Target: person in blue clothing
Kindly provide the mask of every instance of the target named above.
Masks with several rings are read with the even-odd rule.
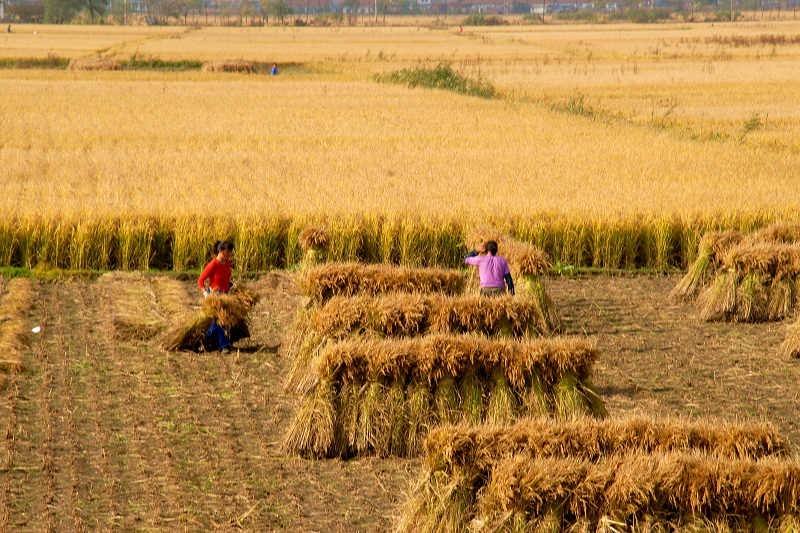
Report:
[[[270,72],[272,76],[276,76],[278,73],[278,69],[277,64],[273,63]]]

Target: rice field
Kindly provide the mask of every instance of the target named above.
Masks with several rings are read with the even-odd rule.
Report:
[[[19,266],[49,265],[64,268],[194,268],[202,261],[182,246],[214,241],[183,222],[202,215],[213,233],[228,233],[259,252],[242,266],[254,270],[296,264],[296,232],[327,219],[339,254],[331,259],[413,262],[413,255],[344,250],[351,234],[390,234],[394,240],[417,239],[450,267],[469,231],[489,220],[517,237],[541,245],[557,263],[606,268],[684,268],[693,260],[698,240],[707,228],[750,229],[777,219],[797,219],[797,200],[783,191],[795,189],[798,161],[795,65],[800,52],[795,21],[718,24],[469,27],[295,28],[147,28],[21,26],[0,37],[3,58],[62,57],[202,62],[228,60],[277,62],[283,71],[278,77],[217,72],[138,70],[81,72],[56,69],[0,69],[0,165],[4,190],[0,263]],[[499,92],[493,99],[472,98],[448,92],[376,83],[375,74],[445,61],[469,77],[490,82]],[[432,228],[442,228],[449,241],[433,241]],[[94,251],[88,233],[109,241]]]

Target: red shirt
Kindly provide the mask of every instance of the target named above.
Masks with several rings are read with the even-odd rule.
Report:
[[[230,290],[230,281],[232,273],[232,267],[230,263],[224,263],[215,258],[207,264],[198,279],[198,285],[201,289],[205,289],[205,284],[206,280],[210,280],[210,288],[215,291],[226,293]]]

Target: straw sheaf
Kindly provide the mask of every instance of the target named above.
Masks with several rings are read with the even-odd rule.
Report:
[[[489,334],[505,333],[509,335],[544,334],[552,333],[555,328],[546,321],[545,311],[541,309],[539,301],[525,296],[488,298],[475,295],[454,296],[407,294],[391,294],[375,298],[366,296],[352,298],[338,297],[330,299],[327,304],[312,311],[311,328],[321,335],[341,339],[351,335],[368,331],[391,337],[411,336],[423,333],[460,333],[479,332]]]
[[[298,235],[298,240],[303,250],[306,251],[313,249],[318,250],[323,250],[327,249],[330,242],[330,237],[327,231],[323,228],[311,227],[307,227]]]
[[[780,243],[800,243],[800,225],[796,224],[779,223],[775,223],[751,233],[746,237],[745,241],[749,243],[765,242]]]
[[[732,457],[746,457],[787,456],[791,450],[789,444],[771,425],[764,423],[732,423],[721,421],[695,421],[679,419],[656,419],[637,417],[599,420],[587,417],[579,419],[554,423],[552,419],[542,418],[522,420],[510,426],[486,426],[480,427],[460,425],[437,428],[428,435],[424,448],[427,466],[432,470],[467,468],[474,471],[484,471],[500,457],[522,454],[532,457],[574,457],[594,461],[610,454],[631,451],[646,453],[662,453],[686,450],[695,450],[710,454]]]
[[[68,65],[68,70],[85,71],[110,71],[122,69],[122,63],[114,59],[98,57],[93,57],[91,58],[75,58],[71,59]]]
[[[300,283],[303,292],[316,303],[322,303],[335,296],[354,296],[360,294],[374,295],[392,292],[406,292],[458,294],[464,291],[466,279],[463,271],[432,268],[418,268],[396,267],[384,265],[370,265],[355,263],[337,263],[318,266],[303,273]]]
[[[509,510],[519,509],[532,516],[540,516],[554,506],[561,508],[566,523],[579,519],[596,520],[603,516],[611,516],[630,521],[643,514],[656,514],[679,521],[683,516],[701,515],[707,518],[735,515],[776,517],[800,511],[800,461],[772,458],[758,460],[722,458],[693,453],[683,453],[649,454],[634,453],[610,457],[594,462],[579,458],[533,458],[523,455],[504,459],[493,468],[489,483],[480,494],[478,504],[479,513],[486,517],[496,517]]]
[[[800,244],[764,243],[756,243],[754,244],[744,244],[731,248],[725,255],[723,261],[724,267],[741,275],[752,274],[758,274],[767,276],[771,279],[776,280],[787,278],[793,278],[800,274]]]
[[[344,379],[350,381],[372,380],[387,377],[397,380],[406,378],[434,383],[445,377],[459,377],[469,369],[479,370],[489,374],[496,368],[501,368],[510,385],[517,390],[523,389],[533,373],[552,386],[564,373],[575,374],[580,381],[587,378],[598,355],[595,341],[583,338],[569,337],[517,341],[509,340],[493,340],[474,335],[433,335],[419,338],[397,340],[354,340],[333,344],[321,352],[318,368],[320,378]]]
[[[244,336],[249,336],[248,315],[259,299],[258,294],[245,287],[237,286],[230,294],[212,294],[204,299],[199,313],[195,316],[178,323],[165,333],[162,343],[163,348],[168,351],[185,350],[197,350],[202,348],[206,331],[213,320],[230,332],[235,329],[237,333],[231,337],[241,338],[240,333]]]
[[[158,301],[152,285],[146,277],[140,273],[130,272],[111,272],[100,277],[97,284],[110,306],[110,316],[115,336],[119,339],[126,340],[147,340],[159,334],[167,326],[167,319],[158,306]]]
[[[256,63],[251,61],[239,60],[224,60],[220,61],[215,61],[205,62],[202,66],[202,71],[209,72],[225,72],[248,73],[253,73],[257,71],[260,66]]]

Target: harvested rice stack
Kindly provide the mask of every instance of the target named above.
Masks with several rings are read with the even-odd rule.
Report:
[[[320,304],[335,296],[353,296],[361,294],[375,295],[389,292],[458,294],[464,291],[466,278],[462,271],[433,268],[412,268],[381,265],[369,265],[357,263],[333,263],[315,267],[303,273],[300,282],[301,289],[314,303]]]
[[[147,340],[159,334],[167,326],[167,319],[158,306],[158,301],[152,286],[146,277],[139,273],[119,272],[113,272],[101,276],[97,283],[106,300],[110,305],[110,312],[116,338],[128,340]]]
[[[491,336],[523,337],[554,334],[557,325],[550,322],[554,312],[541,308],[541,300],[525,296],[488,298],[476,295],[454,296],[398,293],[380,296],[334,297],[324,305],[301,311],[293,329],[293,334],[288,343],[288,355],[294,360],[288,383],[290,388],[308,368],[314,355],[327,343],[365,334],[375,337],[407,337],[436,333],[478,333]]]
[[[223,72],[246,73],[254,73],[258,71],[261,65],[251,61],[239,60],[224,60],[222,61],[213,61],[204,63],[202,67],[202,71],[207,72]]]
[[[495,423],[507,422],[527,414],[556,415],[565,419],[587,413],[604,416],[604,405],[588,380],[597,352],[595,344],[587,339],[568,337],[519,341],[491,339],[475,335],[431,335],[412,339],[396,340],[354,340],[333,344],[323,349],[309,372],[298,385],[304,397],[286,436],[285,447],[289,452],[319,457],[366,455],[370,454],[412,456],[419,452],[422,440],[432,426],[460,420]]]
[[[797,300],[797,278],[800,273],[800,244],[743,243],[728,250],[723,259],[722,268],[711,284],[700,296],[698,300],[703,318],[707,320],[724,320],[740,322],[753,322],[781,320],[793,311]]]
[[[724,268],[723,259],[731,249],[740,245],[744,245],[748,247],[759,244],[785,244],[800,243],[800,225],[777,223],[747,234],[736,231],[713,231],[705,234],[701,240],[696,260],[689,268],[686,274],[672,291],[671,296],[676,299],[693,299],[705,288],[711,284],[717,274]]]
[[[258,295],[246,288],[237,286],[230,294],[210,295],[203,300],[201,309],[197,316],[175,326],[165,336],[163,345],[166,350],[171,351],[185,350],[190,351],[204,351],[213,347],[206,346],[205,334],[213,320],[228,331],[232,342],[249,337],[248,315],[258,300]]]
[[[424,448],[424,472],[405,505],[397,529],[401,531],[442,531],[465,530],[469,524],[477,529],[528,530],[550,523],[550,530],[564,530],[582,519],[597,529],[605,518],[611,517],[625,527],[642,526],[649,516],[669,521],[687,509],[681,508],[669,515],[661,505],[670,501],[668,490],[678,490],[677,495],[688,495],[679,485],[689,481],[694,467],[722,468],[728,464],[753,465],[767,479],[774,474],[769,464],[787,472],[797,464],[787,458],[790,450],[787,442],[769,425],[696,422],[668,419],[659,421],[645,418],[606,419],[579,419],[557,423],[548,419],[528,419],[509,426],[448,426],[435,429],[427,436]],[[640,468],[649,461],[665,469],[647,468],[639,476],[630,470],[635,463]],[[719,478],[721,482],[735,491],[734,478]],[[696,472],[708,483],[715,478],[706,472]],[[621,493],[619,483],[635,483]],[[642,491],[632,498],[631,487]],[[671,462],[659,463],[663,458],[670,458]],[[609,477],[617,467],[617,477]]]
[[[30,279],[16,278],[8,281],[0,298],[0,386],[5,380],[4,373],[19,371],[22,367],[22,352],[25,346],[28,333],[28,326],[25,322],[25,317],[32,305],[34,294],[33,284]]]
[[[74,58],[69,61],[68,70],[87,71],[99,71],[122,70],[122,64],[118,61],[110,58],[95,57],[91,58]]]

